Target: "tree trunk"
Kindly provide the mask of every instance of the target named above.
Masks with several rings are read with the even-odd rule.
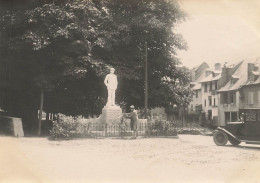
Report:
[[[38,129],[38,136],[42,135],[41,134],[41,129],[42,115],[43,105],[43,101],[44,95],[43,88],[41,88],[40,99],[40,107],[39,114]]]
[[[50,113],[48,111],[46,114],[46,120],[50,120]]]

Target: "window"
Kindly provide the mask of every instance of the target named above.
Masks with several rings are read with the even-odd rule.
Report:
[[[216,101],[214,97],[213,106],[216,106]]]
[[[193,111],[193,104],[191,104],[191,111]]]
[[[225,112],[225,122],[234,122],[238,121],[238,112]]]
[[[258,100],[257,101],[259,105],[260,102],[260,91],[258,91]]]
[[[253,96],[254,95],[253,97],[254,99],[254,103],[257,104],[259,103],[258,98],[258,92],[254,92]]]
[[[253,96],[253,92],[248,92],[248,103],[249,105],[253,105],[254,104],[254,100],[253,102],[254,99]]]
[[[212,120],[212,110],[208,110],[208,120]]]
[[[260,110],[257,111],[258,121],[260,121]]]
[[[256,111],[254,110],[250,110],[246,112],[245,120],[248,121],[256,121]]]
[[[234,122],[238,121],[238,113],[236,112],[231,112],[231,121]]]
[[[196,91],[196,98],[198,98],[198,91]]]
[[[207,84],[205,84],[204,89],[204,93],[208,92],[207,91]]]
[[[212,91],[212,83],[210,83],[209,87],[209,91]]]
[[[210,95],[208,98],[209,102],[209,106],[212,106],[212,97]]]
[[[221,104],[227,104],[228,102],[228,97],[227,93],[222,93],[220,94],[221,100]]]
[[[235,105],[236,101],[236,92],[232,92],[231,94],[230,92],[230,103],[234,103]]]
[[[217,90],[217,81],[215,84],[215,90]]]
[[[225,122],[230,122],[230,112],[225,112]]]
[[[206,98],[204,101],[204,105],[206,108]]]

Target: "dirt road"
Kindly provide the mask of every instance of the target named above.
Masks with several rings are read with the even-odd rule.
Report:
[[[220,183],[225,182],[246,182],[255,183],[260,182],[260,146],[247,145],[243,144],[239,147],[234,147],[229,144],[223,147],[216,146],[213,142],[212,137],[205,136],[180,135],[179,139],[161,138],[149,138],[132,140],[112,139],[87,139],[64,141],[50,141],[45,138],[22,138],[0,137],[0,182],[6,183],[13,182],[46,182],[50,183],[71,182],[129,182],[193,182],[216,182]]]

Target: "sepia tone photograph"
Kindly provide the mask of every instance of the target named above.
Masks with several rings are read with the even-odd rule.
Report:
[[[205,183],[260,183],[260,0],[0,0],[0,183]]]

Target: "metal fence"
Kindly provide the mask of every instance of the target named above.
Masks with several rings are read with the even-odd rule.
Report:
[[[97,124],[93,123],[95,124],[89,124],[85,133],[87,132],[90,136],[95,137],[121,137],[132,136],[134,132],[134,131],[131,130],[130,124]],[[137,135],[140,136],[147,136],[145,137],[154,136],[176,136],[177,132],[176,123],[153,123],[147,122],[149,123],[142,123],[138,124],[137,129]]]
[[[117,137],[132,136],[134,132],[133,130],[132,132],[130,125],[120,124],[90,124],[87,131],[91,136],[96,137]],[[147,136],[148,134],[149,129],[148,124],[138,124],[138,128],[137,132],[138,136]]]
[[[52,129],[50,133],[53,138],[79,138],[84,137],[82,138],[93,137],[95,138],[100,137],[125,137],[134,135],[134,131],[132,131],[130,125],[130,121],[119,123],[108,123],[86,122],[88,123],[80,122],[73,122],[64,120],[55,122]],[[144,121],[140,120],[138,123],[137,134],[139,136],[152,137],[157,136],[177,136],[177,134],[196,134],[205,133],[205,129],[201,128],[199,124],[193,123],[189,123],[185,124],[180,121],[170,121],[160,120],[148,121],[144,120]]]

